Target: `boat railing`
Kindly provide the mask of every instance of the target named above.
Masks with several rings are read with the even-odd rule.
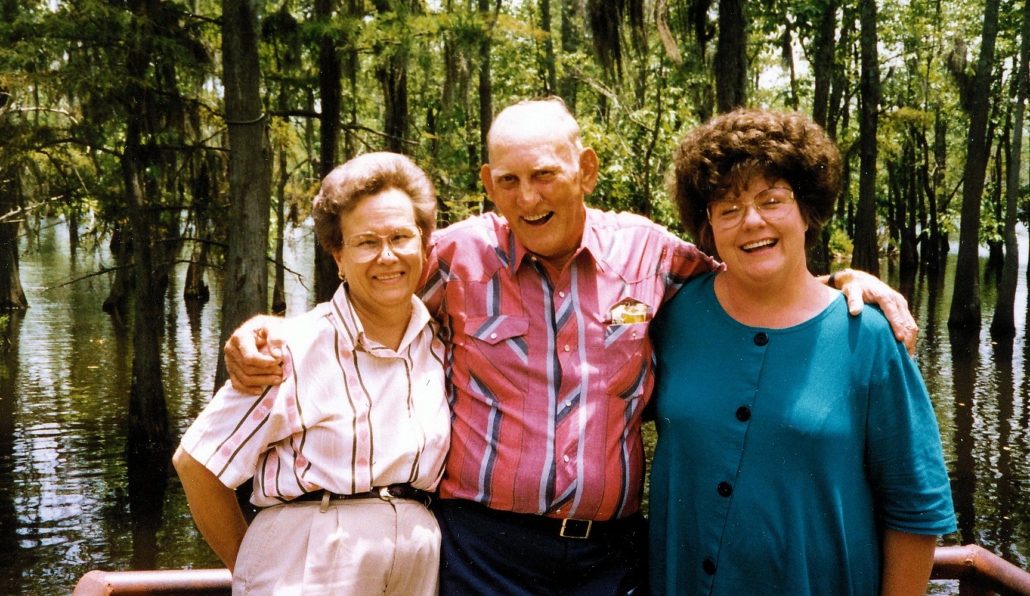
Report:
[[[1030,596],[1030,573],[977,545],[970,544],[961,546],[938,547],[935,552],[934,563],[931,579],[952,580],[960,580],[960,596]]]
[[[231,594],[231,575],[227,569],[189,569],[183,570],[139,571],[90,571],[81,578],[72,596],[156,596],[165,595],[188,596],[227,596]],[[931,578],[937,580],[959,580],[961,596],[1030,596],[1030,573],[977,545],[937,547]]]

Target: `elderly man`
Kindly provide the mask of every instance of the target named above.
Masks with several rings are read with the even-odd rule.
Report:
[[[441,594],[646,594],[646,523],[639,511],[645,469],[640,422],[653,386],[652,353],[646,327],[657,309],[690,277],[720,265],[644,217],[589,209],[583,199],[594,189],[598,174],[598,155],[581,144],[579,126],[559,99],[525,101],[504,109],[495,119],[488,140],[490,162],[481,168],[481,180],[500,214],[487,213],[441,230],[434,234],[422,297],[431,312],[441,321],[447,342],[452,418],[451,448],[435,509],[442,531]],[[278,380],[274,319],[256,318],[237,331],[225,348],[234,385],[262,386]],[[848,287],[858,309],[863,295],[880,304],[907,341],[914,343],[914,327],[903,297],[870,276],[862,276]]]

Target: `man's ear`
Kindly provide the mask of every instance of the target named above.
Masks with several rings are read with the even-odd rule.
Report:
[[[584,195],[591,193],[595,187],[598,179],[598,172],[599,168],[598,157],[592,148],[587,147],[583,149],[580,155],[580,184]]]
[[[488,196],[492,197],[494,189],[491,172],[489,164],[483,164],[480,170],[480,177],[484,188]]]

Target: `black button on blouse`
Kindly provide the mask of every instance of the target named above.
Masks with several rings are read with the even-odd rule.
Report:
[[[739,421],[743,422],[747,422],[751,417],[751,409],[746,406],[740,406],[736,411],[736,417]]]
[[[762,347],[768,344],[769,339],[768,335],[764,332],[758,332],[754,337],[754,342],[757,346]]]
[[[714,575],[716,571],[716,567],[715,563],[713,559],[709,557],[704,560],[702,566],[705,573],[709,575]]]
[[[717,488],[718,494],[723,497],[728,497],[732,495],[733,489],[729,483],[725,482],[720,482]]]

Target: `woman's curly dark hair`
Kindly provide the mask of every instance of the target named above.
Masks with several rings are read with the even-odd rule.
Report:
[[[708,203],[725,197],[727,192],[743,190],[756,176],[785,180],[792,187],[802,217],[807,224],[806,247],[814,242],[822,226],[831,216],[842,185],[842,160],[838,149],[822,128],[803,113],[740,109],[716,117],[688,133],[677,147],[668,181],[670,193],[677,205],[682,223],[701,249],[716,256],[712,231],[707,214]]]

